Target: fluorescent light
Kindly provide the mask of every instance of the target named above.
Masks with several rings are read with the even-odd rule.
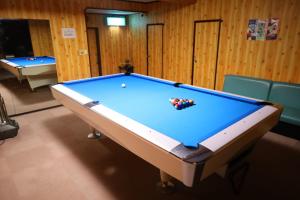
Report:
[[[106,17],[107,25],[110,26],[126,26],[126,17],[124,16],[119,16],[117,17]]]

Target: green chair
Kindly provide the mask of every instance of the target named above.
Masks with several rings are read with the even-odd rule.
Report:
[[[300,126],[300,84],[292,84],[280,82],[273,82],[270,93],[269,97],[269,101],[274,102],[281,104],[284,108],[282,115],[280,120],[287,123],[295,125]]]
[[[268,99],[269,93],[272,83],[272,81],[261,79],[247,77],[243,76],[231,75],[226,75],[225,77],[223,91],[240,95],[257,99],[266,100]]]

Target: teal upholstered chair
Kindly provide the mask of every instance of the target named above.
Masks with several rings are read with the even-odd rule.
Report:
[[[231,75],[226,75],[225,77],[223,91],[240,95],[249,97],[263,100],[267,100],[270,90],[272,83],[272,81],[261,79],[247,77],[243,76]]]
[[[280,120],[287,123],[296,125],[300,126],[300,84],[293,84],[278,82],[273,82],[270,93],[269,100],[269,101],[274,102],[281,104],[284,108],[282,115]]]

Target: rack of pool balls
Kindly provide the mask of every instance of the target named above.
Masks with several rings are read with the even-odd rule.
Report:
[[[170,103],[178,110],[194,105],[194,101],[190,99],[182,99],[176,98],[172,98],[168,100],[170,101]]]

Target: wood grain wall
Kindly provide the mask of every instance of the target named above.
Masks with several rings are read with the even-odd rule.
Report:
[[[31,39],[32,46],[34,54],[34,56],[54,56],[51,34],[49,21],[45,20],[29,20],[29,28]]]
[[[57,69],[59,81],[62,81],[90,77],[89,60],[88,55],[79,55],[79,50],[88,50],[87,42],[84,10],[88,7],[99,8],[106,8],[126,10],[145,10],[145,4],[112,0],[54,0],[1,0],[0,7],[0,17],[8,19],[46,19],[50,21],[50,25],[52,36],[54,52],[57,60]],[[74,39],[66,39],[62,37],[61,28],[75,28],[77,37]]]
[[[163,78],[163,24],[154,24],[152,25],[148,25],[147,30],[147,51],[148,63],[147,61],[148,67],[147,65],[148,71],[148,75],[160,78]]]
[[[134,71],[141,74],[147,74],[147,46],[146,29],[147,19],[146,15],[142,14],[137,14],[133,15],[129,15],[129,28],[131,36],[131,41],[132,63],[134,67]]]
[[[98,28],[99,32],[99,37],[101,57],[101,62],[102,74],[105,75],[115,73],[119,73],[119,68],[117,67],[124,63],[126,59],[132,62],[131,34],[128,26],[124,27],[109,27],[105,25],[105,16],[98,14],[87,14],[87,18],[86,22],[88,27],[93,27]]]
[[[100,45],[101,55],[101,63],[103,71],[103,75],[108,74],[115,73],[119,72],[118,67],[119,65],[123,64],[127,58],[134,67],[134,71],[138,73],[145,74],[147,73],[146,48],[146,18],[144,14],[136,14],[128,16],[129,27],[121,27],[117,28],[113,27],[108,27],[104,25],[104,16],[97,14],[87,14],[86,22],[88,27],[93,27],[98,28],[99,32]]]
[[[300,21],[298,13],[300,9],[300,0],[199,0],[193,4],[156,3],[150,4],[141,4],[110,0],[63,0],[59,1],[53,0],[1,0],[0,9],[0,18],[48,19],[50,22],[54,51],[57,60],[58,76],[61,81],[81,78],[90,76],[88,55],[79,55],[78,50],[87,49],[86,27],[84,13],[85,7],[110,8],[128,10],[152,10],[144,16],[138,15],[129,17],[131,22],[129,26],[131,39],[130,47],[132,54],[132,61],[138,73],[146,73],[146,24],[155,23],[164,23],[164,45],[163,56],[165,78],[180,82],[191,83],[191,77],[193,36],[193,28],[194,20],[217,19],[223,19],[221,31],[217,79],[217,89],[222,89],[224,74],[236,74],[271,79],[277,81],[300,83],[300,70],[298,62],[300,55]],[[246,41],[247,20],[255,18],[264,19],[277,16],[280,20],[280,31],[278,40],[272,41]],[[78,38],[72,39],[62,39],[61,27],[74,27]]]
[[[194,20],[218,19],[223,19],[221,28],[219,58],[217,80],[217,89],[222,89],[224,74],[235,74],[270,79],[277,81],[300,83],[300,69],[299,65],[300,55],[300,19],[299,15],[300,5],[300,0],[209,0],[198,0],[195,4],[187,5],[178,5],[163,3],[158,3],[152,4],[151,12],[148,14],[146,23],[165,23],[164,38],[168,38],[164,41],[164,77],[169,79],[187,83],[191,82],[193,27]],[[280,31],[278,40],[270,41],[250,41],[246,40],[246,32],[249,19],[265,19],[277,16],[280,20]]]

